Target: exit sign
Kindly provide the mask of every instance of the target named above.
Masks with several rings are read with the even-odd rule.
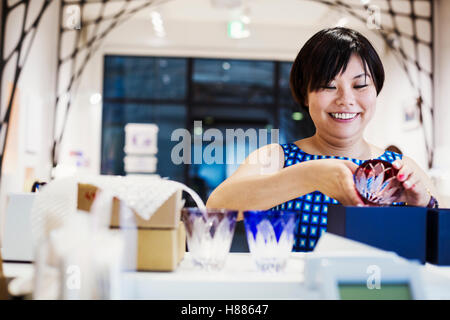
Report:
[[[245,28],[245,24],[241,21],[239,20],[229,21],[228,24],[227,33],[229,38],[235,39],[239,39],[246,38],[250,36],[250,31],[246,29]]]

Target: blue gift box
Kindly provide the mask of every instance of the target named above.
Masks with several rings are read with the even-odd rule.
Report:
[[[438,265],[450,265],[450,209],[428,209],[427,224],[427,255],[426,260],[431,263]]]
[[[399,206],[381,207],[350,207],[339,205],[329,205],[328,212],[327,232],[332,233],[388,251],[392,251],[405,258],[412,259],[425,263],[426,259],[427,219],[427,209],[420,207]]]

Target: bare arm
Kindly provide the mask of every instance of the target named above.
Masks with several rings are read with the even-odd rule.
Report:
[[[250,210],[265,210],[305,194],[318,190],[339,201],[344,204],[355,204],[362,203],[354,189],[353,172],[357,166],[349,161],[331,159],[313,160],[297,164],[284,168],[284,153],[280,145],[272,144],[264,147],[252,153],[238,169],[235,173],[216,188],[208,199],[206,206],[210,208],[227,208],[241,211]]]
[[[226,208],[242,210],[264,210],[297,197],[314,191],[311,183],[308,183],[308,167],[310,167],[308,163],[302,163],[301,165],[297,165],[284,168],[277,172],[263,175],[240,175],[226,180],[215,189],[208,200],[206,206],[210,208]]]
[[[236,209],[241,211],[248,210],[264,210],[294,198],[300,193],[305,194],[313,191],[310,186],[306,183],[307,165],[300,167],[294,165],[283,169],[284,161],[284,153],[280,145],[272,144],[263,147],[252,153],[236,171],[233,175],[226,180],[215,189],[209,198],[206,205],[210,208],[225,208]],[[305,175],[303,179],[300,176]]]

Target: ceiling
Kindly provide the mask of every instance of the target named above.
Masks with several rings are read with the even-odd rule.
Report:
[[[327,6],[308,0],[241,0],[242,5],[236,8],[227,8],[214,6],[212,0],[172,0],[164,1],[159,0],[160,5],[152,6],[135,14],[134,19],[150,19],[150,11],[157,10],[162,16],[164,20],[178,20],[202,22],[214,21],[219,22],[224,21],[228,21],[234,18],[239,18],[242,13],[247,13],[251,20],[251,24],[279,25],[280,26],[311,26],[326,21],[331,22],[336,20],[336,11]],[[100,9],[100,4],[88,4],[85,9],[84,13],[84,17],[88,19],[96,19]],[[112,1],[106,5],[105,11],[105,15],[114,15],[122,6],[124,2],[118,1]],[[131,7],[137,7],[144,2],[140,0],[133,0]]]
[[[242,13],[247,11],[252,23],[257,24],[271,24],[291,26],[292,25],[313,25],[323,20],[332,10],[327,6],[310,1],[294,0],[252,0],[242,1],[243,5],[235,9],[229,9],[213,7],[211,0],[173,0],[161,7],[161,14],[170,19],[205,21],[227,21],[233,18],[238,18]]]
[[[150,19],[151,11],[157,10],[165,21],[171,20],[193,22],[226,22],[238,18],[245,12],[250,18],[252,24],[275,25],[282,27],[306,27],[328,25],[336,25],[343,16],[348,18],[348,26],[355,27],[356,19],[351,18],[348,13],[344,12],[340,9],[322,4],[315,0],[154,0],[155,4],[136,13],[133,19]],[[374,5],[379,9],[389,11],[389,4],[395,12],[402,12],[407,14],[411,13],[411,4],[413,4],[416,14],[429,15],[430,7],[428,1],[416,0],[412,2],[408,0],[397,0],[393,1],[381,0],[339,0],[343,4],[348,6],[362,16],[368,16],[368,11],[362,8],[362,4]],[[93,20],[97,18],[102,4],[97,0],[91,4],[88,0],[83,12],[84,19]],[[125,1],[121,0],[111,0],[106,2],[104,16],[113,16],[123,8]],[[127,10],[141,6],[147,1],[143,0],[134,0],[128,2]],[[241,3],[234,8],[227,8],[223,6],[213,5],[217,3]],[[400,28],[405,24],[405,30],[412,29],[400,18],[396,22]],[[383,17],[383,25],[386,21],[388,28],[392,23],[389,18]],[[67,0],[68,2],[79,3],[80,0]],[[332,2],[334,0],[322,0]]]

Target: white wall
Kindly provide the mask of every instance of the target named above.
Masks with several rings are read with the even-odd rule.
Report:
[[[108,53],[142,55],[192,56],[199,57],[223,57],[251,59],[293,60],[304,42],[313,34],[326,25],[325,21],[323,25],[312,27],[276,27],[265,25],[251,25],[252,36],[244,40],[229,39],[226,35],[226,25],[222,22],[195,22],[165,21],[167,39],[154,38],[150,19],[130,21],[120,26],[109,35],[101,49],[93,58],[87,67],[81,83],[79,100],[72,112],[63,151],[67,155],[69,149],[78,149],[90,155],[91,167],[86,170],[98,174],[100,166],[100,156],[101,106],[89,106],[88,98],[91,93],[102,91],[103,54]],[[374,118],[366,133],[368,139],[381,147],[386,147],[391,144],[397,145],[407,154],[413,158],[425,169],[427,163],[422,130],[418,129],[405,131],[403,124],[403,109],[399,107],[413,92],[404,72],[391,52],[385,50],[384,42],[362,25],[355,22],[354,26],[370,38],[382,58],[386,71],[386,82],[378,101],[378,108]]]
[[[17,101],[19,108],[18,142],[16,146],[18,152],[17,163],[9,164],[10,170],[6,168],[2,177],[1,198],[1,222],[2,229],[4,224],[5,200],[7,194],[11,192],[23,192],[24,186],[25,167],[35,168],[35,178],[39,180],[48,180],[51,167],[50,162],[51,139],[50,141],[55,88],[57,30],[59,1],[53,1],[45,13],[41,22],[32,47],[18,83],[18,92]],[[5,43],[5,47],[13,47],[17,41],[16,33],[8,33]],[[30,7],[29,16],[35,18],[40,8],[36,2]],[[15,31],[19,29],[17,25],[21,22],[20,14],[12,17],[11,22]],[[5,84],[12,81],[11,68],[4,78]],[[3,98],[5,98],[7,90],[3,87]],[[2,105],[5,106],[5,99]]]
[[[369,124],[366,131],[366,138],[374,144],[384,148],[390,145],[395,145],[399,147],[403,153],[414,159],[424,170],[427,170],[427,158],[424,135],[422,127],[418,126],[414,128],[407,127],[403,120],[404,118],[404,105],[409,101],[413,100],[416,94],[409,82],[404,71],[393,55],[392,51],[387,51],[382,57],[383,63],[385,70],[385,82],[382,90],[377,100],[377,109],[373,119]]]
[[[219,23],[199,23],[191,22],[187,25],[179,22],[166,22],[170,40],[153,39],[151,21],[137,20],[127,22],[112,32],[100,50],[93,57],[87,66],[82,78],[75,106],[71,111],[62,150],[62,161],[71,162],[68,156],[69,150],[78,150],[88,155],[91,166],[83,170],[90,173],[100,173],[101,123],[101,104],[91,105],[89,101],[90,95],[97,92],[102,92],[103,70],[103,54],[120,54],[193,57],[222,57],[252,59],[270,59],[293,60],[301,42],[288,40],[293,38],[291,29],[277,29],[261,26],[249,40],[244,42],[227,38],[226,33],[226,26]],[[311,29],[304,33],[304,37],[313,32]]]
[[[450,110],[449,106],[450,96],[450,38],[447,31],[450,30],[450,1],[446,0],[435,0],[435,72],[435,113],[434,117],[435,121],[435,134],[436,138],[434,166],[435,172],[436,182],[442,193],[447,196],[447,203],[450,204],[450,132],[449,128],[450,120]]]
[[[155,38],[150,19],[133,19],[117,27],[106,39],[101,48],[88,63],[82,77],[76,99],[70,113],[61,151],[61,163],[72,164],[74,159],[69,156],[69,151],[83,151],[90,165],[83,170],[95,174],[100,172],[101,120],[101,104],[91,105],[89,99],[92,93],[102,92],[103,64],[104,53],[206,57],[224,57],[250,59],[293,60],[303,43],[314,33],[323,27],[330,26],[334,23],[338,13],[334,15],[327,15],[321,20],[321,24],[314,27],[288,25],[280,26],[265,24],[251,24],[252,36],[244,40],[231,40],[226,35],[226,22],[211,19],[200,22],[193,20],[165,20],[167,39]],[[39,146],[37,154],[27,154],[24,150],[27,142],[22,140],[21,151],[22,155],[19,176],[23,178],[23,171],[26,166],[32,165],[36,166],[38,177],[46,177],[49,171],[49,157],[51,145],[51,109],[53,105],[55,83],[57,23],[57,5],[52,3],[41,26],[20,83],[21,93],[20,100],[37,106],[38,132],[35,138]],[[359,22],[351,20],[349,26],[357,29],[365,34],[374,44],[381,56],[386,70],[386,81],[382,92],[379,97],[377,111],[373,120],[367,129],[366,136],[370,141],[382,147],[392,144],[399,146],[405,153],[413,158],[425,169],[426,159],[422,129],[404,130],[402,105],[413,93],[405,74],[391,52],[385,49],[384,42],[367,29],[365,25]],[[448,77],[449,63],[445,58],[449,54],[448,41],[442,32],[440,42],[446,41],[446,51],[442,51],[441,60],[437,60],[443,67],[437,75],[437,82],[448,85],[437,88],[439,92],[449,92],[448,79],[440,81],[438,77]],[[444,128],[450,114],[441,107],[443,111],[436,110],[436,117],[442,123],[435,128],[441,145],[450,145]],[[441,1],[440,5],[447,6],[439,11],[438,19],[442,22],[441,30],[448,28],[448,1]],[[442,105],[449,99],[441,94],[437,100]],[[18,190],[22,186],[18,185],[9,190]]]

